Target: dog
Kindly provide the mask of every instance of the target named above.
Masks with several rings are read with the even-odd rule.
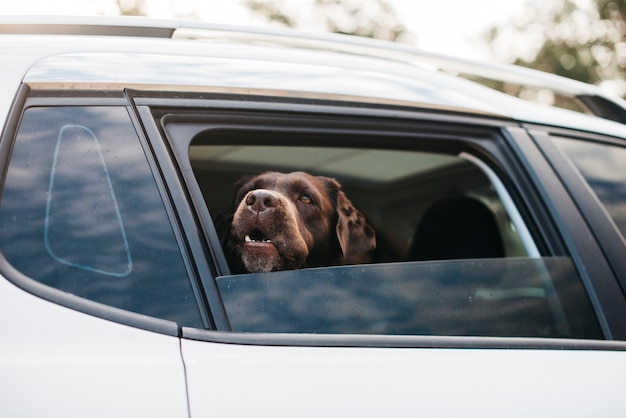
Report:
[[[241,179],[236,185],[236,194],[233,206],[227,216],[222,241],[231,270],[235,273],[254,273],[337,265],[343,264],[347,260],[366,254],[376,247],[375,230],[366,222],[362,213],[355,208],[342,190],[339,182],[335,179],[301,172],[282,173],[270,171]]]

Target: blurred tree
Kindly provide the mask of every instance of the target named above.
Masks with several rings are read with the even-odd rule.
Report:
[[[282,1],[280,0],[269,1],[259,0],[245,0],[243,4],[253,12],[253,13],[262,17],[269,22],[276,22],[290,28],[293,28],[297,26],[296,20],[285,9]]]
[[[626,96],[626,0],[553,0],[547,4],[543,2],[527,3],[527,12],[513,23],[492,28],[486,36],[496,57],[516,64],[530,67],[586,82],[601,85],[618,95]]]
[[[347,34],[393,41],[411,41],[411,36],[407,30],[399,21],[394,10],[386,0],[310,0],[308,7],[302,7],[302,2],[299,3],[300,7],[296,8],[286,0],[244,0],[244,5],[250,9],[253,13],[269,22],[275,22],[288,27],[297,28],[312,24],[329,32]]]
[[[119,10],[120,15],[131,16],[147,16],[146,4],[146,0],[116,0],[116,4]]]

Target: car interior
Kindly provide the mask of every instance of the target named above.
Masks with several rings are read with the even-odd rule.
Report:
[[[348,197],[365,215],[367,222],[375,228],[377,236],[377,247],[370,262],[472,258],[515,257],[528,254],[495,189],[483,171],[473,163],[457,155],[418,151],[338,148],[307,146],[197,145],[192,143],[189,152],[192,166],[210,212],[214,216],[224,213],[232,203],[234,185],[240,177],[265,171],[304,171],[337,179]]]

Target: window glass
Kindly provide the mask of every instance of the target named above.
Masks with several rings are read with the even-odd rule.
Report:
[[[125,107],[59,107],[55,108],[30,108],[24,114],[12,153],[0,205],[0,249],[8,262],[25,275],[42,283],[73,294],[119,308],[188,325],[201,326],[200,316],[186,269],[165,209],[141,145]]]
[[[584,290],[568,258],[548,258],[544,259],[514,258],[432,262],[395,263],[361,266],[349,266],[219,277],[218,284],[233,331],[293,333],[496,336],[586,338],[602,338]]]
[[[626,237],[626,148],[620,146],[560,138],[556,138],[555,143],[569,158],[593,190],[608,212],[621,232],[622,236]]]

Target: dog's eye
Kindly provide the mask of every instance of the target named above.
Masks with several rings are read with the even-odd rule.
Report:
[[[312,198],[309,196],[305,194],[304,194],[300,196],[300,201],[306,204],[309,204],[313,202]]]

